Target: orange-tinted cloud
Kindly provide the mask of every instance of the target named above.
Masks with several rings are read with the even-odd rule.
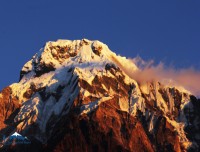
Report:
[[[147,62],[143,60],[139,57],[135,57],[137,58],[131,59],[133,63],[134,63],[140,68],[136,71],[132,71],[129,69],[124,69],[128,75],[140,83],[150,81],[158,81],[168,85],[175,86],[181,86],[188,90],[193,94],[199,96],[200,96],[200,71],[198,71],[193,68],[181,69],[177,70],[173,68],[167,67],[162,63],[161,63],[157,65],[152,64],[154,63],[153,60]]]

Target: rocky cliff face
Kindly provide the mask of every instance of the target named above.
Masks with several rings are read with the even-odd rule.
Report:
[[[0,94],[0,105],[2,110],[0,112],[0,136],[6,135],[8,137],[16,131],[29,139],[32,143],[26,145],[14,143],[11,145],[7,145],[2,141],[1,151],[8,151],[131,151],[135,152],[146,151],[200,151],[200,124],[199,115],[200,101],[193,96],[187,91],[175,87],[170,87],[157,82],[145,82],[140,84],[130,77],[124,68],[134,71],[138,70],[137,66],[129,60],[114,53],[104,44],[98,41],[91,41],[84,39],[75,41],[65,40],[59,40],[55,42],[47,42],[45,46],[29,61],[25,64],[20,73],[20,81],[2,90]]]

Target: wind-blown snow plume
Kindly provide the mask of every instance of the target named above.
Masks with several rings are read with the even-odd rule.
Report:
[[[195,70],[194,68],[180,69],[178,70],[171,67],[166,67],[161,61],[158,65],[154,65],[154,61],[153,60],[147,61],[145,61],[139,57],[137,57],[135,58],[130,60],[139,67],[138,70],[134,71],[131,70],[127,68],[128,69],[124,69],[129,76],[130,76],[140,83],[150,81],[159,81],[167,85],[181,87],[185,88],[185,89],[190,91],[193,94],[197,96],[200,96],[200,71]]]

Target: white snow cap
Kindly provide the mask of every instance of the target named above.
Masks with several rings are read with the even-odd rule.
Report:
[[[26,63],[22,69],[22,71],[28,72],[33,70],[35,65],[39,63],[43,63],[47,65],[53,65],[55,69],[60,68],[64,66],[74,65],[75,66],[85,66],[85,64],[90,64],[94,66],[101,66],[108,62],[112,62],[116,64],[117,66],[122,67],[130,67],[130,69],[135,70],[137,69],[137,66],[132,62],[124,57],[117,55],[109,49],[107,45],[99,41],[95,40],[96,41],[92,41],[85,39],[81,39],[83,40],[73,40],[75,41],[67,40],[63,40],[51,41],[47,42],[44,48],[40,49],[40,50],[31,60]]]
[[[22,136],[22,135],[16,132],[11,135],[12,136]]]

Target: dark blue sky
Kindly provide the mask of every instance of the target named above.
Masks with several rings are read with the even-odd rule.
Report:
[[[200,0],[194,0],[128,0],[124,1],[120,0],[78,0],[74,1],[60,0],[35,0],[31,1],[23,0],[1,0],[0,5],[0,62],[1,68],[0,85],[0,89],[14,82],[18,82],[20,69],[47,41],[59,39],[80,39],[84,38],[93,39],[97,39],[107,44],[115,52],[124,56],[133,57],[139,55],[146,60],[153,59],[157,62],[162,61],[168,65],[172,65],[177,68],[194,67],[200,70]]]

